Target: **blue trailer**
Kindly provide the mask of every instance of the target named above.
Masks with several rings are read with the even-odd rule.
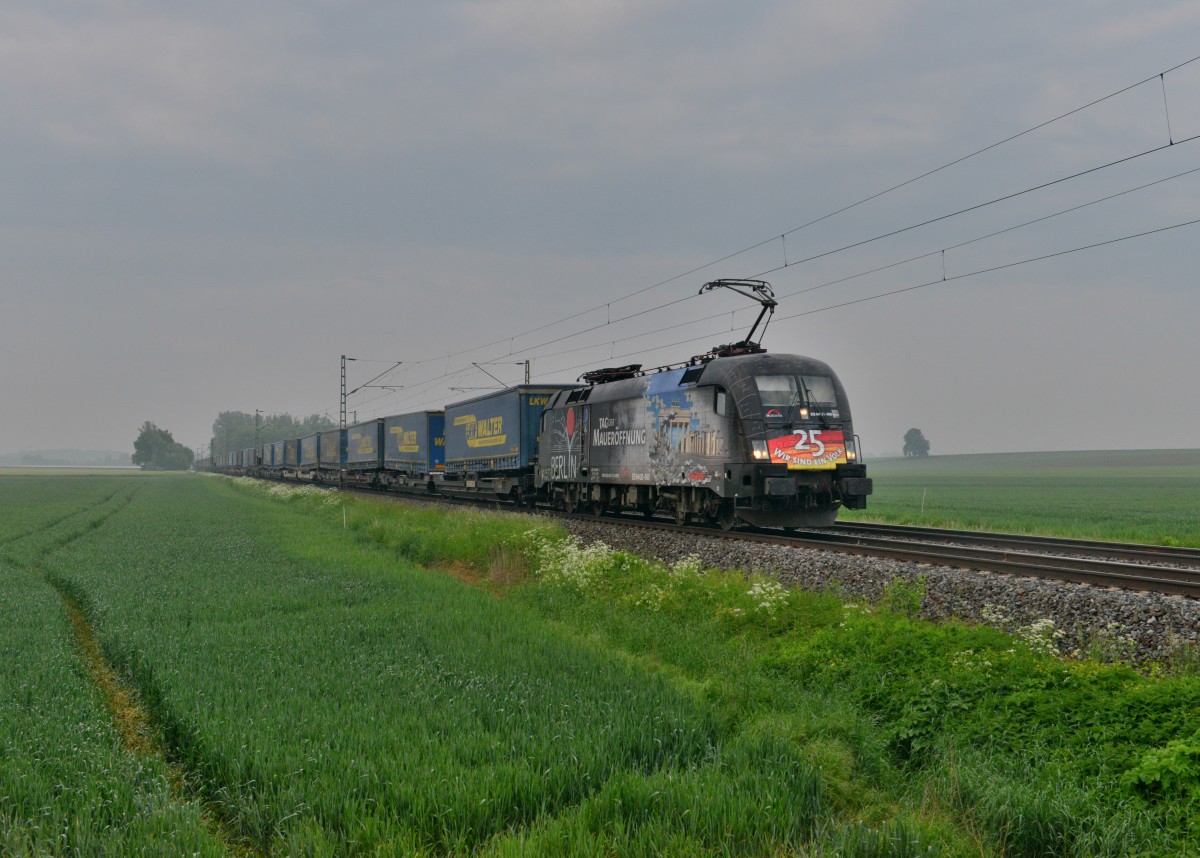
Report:
[[[318,449],[318,474],[323,478],[338,477],[345,466],[346,456],[346,429],[335,429],[320,433]]]
[[[383,421],[383,482],[396,485],[424,485],[431,489],[433,477],[440,477],[445,468],[445,420],[443,411],[423,411],[386,417]]]
[[[299,439],[284,440],[284,454],[282,462],[283,469],[288,470],[296,470],[299,465]]]
[[[297,471],[302,474],[312,474],[318,469],[320,462],[319,452],[320,448],[320,433],[315,433],[299,439],[298,446],[298,454]]]
[[[381,418],[351,425],[346,431],[346,443],[345,466],[348,473],[357,475],[376,474],[383,468],[384,448],[384,420]]]
[[[473,491],[493,491],[500,495],[524,496],[533,489],[533,465],[536,461],[540,418],[551,397],[560,390],[571,389],[572,385],[521,385],[448,405],[445,412],[446,447],[445,484]]]

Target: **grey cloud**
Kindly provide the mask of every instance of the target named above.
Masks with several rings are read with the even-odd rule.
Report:
[[[533,329],[536,333],[464,358],[510,360],[509,353],[607,318],[692,294],[706,278],[758,274],[784,261],[781,239],[564,327],[549,324],[792,228],[1191,56],[1200,26],[1188,4],[1159,4],[1131,16],[1124,4],[779,3],[522,3],[0,4],[1,161],[0,278],[3,285],[0,452],[38,447],[125,446],[148,418],[198,444],[219,409],[306,412],[336,407],[339,353],[405,359],[409,390],[363,408],[402,408],[454,398],[442,373],[473,370],[435,356]],[[845,376],[868,450],[895,450],[905,429],[919,424],[940,452],[1082,446],[1188,446],[1198,414],[1185,396],[1200,358],[1185,321],[1197,317],[1195,238],[1170,235],[782,322],[772,327],[767,346],[824,357]],[[1161,91],[1146,88],[788,237],[786,254],[793,261],[1154,145],[1166,136]],[[782,295],[955,243],[1198,164],[1191,148],[1180,147],[1112,171],[769,275]],[[946,253],[951,275],[1196,217],[1194,177]],[[541,378],[574,378],[576,365],[634,349],[648,366],[679,359],[712,344],[702,333],[735,331],[748,313],[709,323],[694,320],[742,306],[711,296],[531,352]],[[785,299],[779,315],[804,312],[938,278],[938,257]],[[1200,130],[1200,63],[1167,77],[1176,137]],[[1131,391],[1155,416],[1151,430],[1133,434],[1112,406],[1112,389]]]

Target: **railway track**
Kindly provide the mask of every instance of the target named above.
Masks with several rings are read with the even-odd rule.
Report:
[[[840,522],[829,530],[838,534],[894,538],[935,543],[966,544],[1013,550],[1111,559],[1135,563],[1158,564],[1168,563],[1200,568],[1200,549],[1191,548],[1011,534],[968,531],[915,526],[849,522]]]
[[[841,525],[828,530],[785,534],[760,530],[727,532],[708,527],[680,527],[660,521],[604,517],[634,527],[665,529],[680,533],[805,548],[845,554],[879,557],[907,562],[1183,596],[1200,600],[1200,551],[1165,547],[906,527]],[[577,515],[573,518],[596,520],[593,516]]]
[[[876,524],[841,523],[825,530],[789,533],[763,530],[726,530],[705,526],[680,526],[663,519],[646,519],[640,516],[569,513],[539,508],[536,512],[574,519],[605,522],[629,527],[668,531],[673,533],[815,549],[834,553],[878,557],[915,563],[1182,596],[1200,600],[1200,550],[1171,547]],[[509,509],[515,508],[492,499],[386,492],[352,487],[364,493],[433,502],[470,503]]]

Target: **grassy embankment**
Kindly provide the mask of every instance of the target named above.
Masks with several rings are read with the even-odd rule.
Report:
[[[924,459],[887,459],[868,462],[868,471],[875,483],[867,511],[842,513],[842,520],[874,521],[1200,547],[1200,450],[998,454],[931,457]]]
[[[167,477],[142,482],[126,508],[39,559],[51,579],[80,602],[108,660],[138,688],[166,753],[223,828],[259,851],[280,854],[530,854],[1168,855],[1198,848],[1200,681],[1190,676],[1142,677],[1119,665],[1065,664],[999,632],[910,620],[916,592],[894,587],[889,611],[845,604],[833,595],[796,593],[684,563],[668,571],[624,555],[574,549],[554,528],[511,516],[426,510],[336,495],[278,497],[218,480]],[[71,808],[49,800],[41,829],[26,822],[40,804],[18,792],[5,821],[41,851],[68,851],[39,838],[56,830],[71,845]],[[49,596],[20,557],[4,573],[30,601]],[[5,709],[0,731],[21,713]],[[78,681],[66,694],[89,697]]]

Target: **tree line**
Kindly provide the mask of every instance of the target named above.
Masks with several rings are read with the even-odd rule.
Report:
[[[325,415],[315,414],[299,419],[287,413],[258,415],[241,411],[221,411],[213,423],[211,440],[209,449],[216,455],[283,440],[288,440],[337,428],[336,422]]]
[[[219,455],[267,443],[291,439],[336,428],[336,423],[327,416],[316,414],[298,420],[289,414],[256,415],[240,411],[222,411],[214,421],[208,455]],[[195,451],[175,441],[170,431],[161,428],[150,421],[145,421],[135,441],[132,463],[146,470],[187,470],[195,459]]]

